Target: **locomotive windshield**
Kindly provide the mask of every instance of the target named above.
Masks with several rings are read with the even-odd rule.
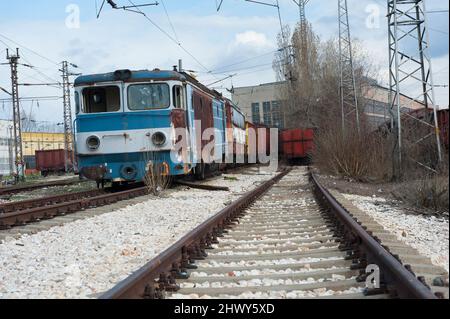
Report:
[[[170,90],[168,84],[140,84],[129,86],[128,91],[128,106],[130,110],[144,110],[159,109],[168,108],[170,105]]]
[[[83,111],[85,113],[97,113],[116,112],[120,110],[120,91],[119,87],[115,86],[107,86],[103,87],[85,88],[83,91],[84,106]]]

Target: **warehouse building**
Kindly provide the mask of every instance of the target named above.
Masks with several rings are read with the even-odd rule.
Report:
[[[274,82],[259,85],[257,86],[253,86],[234,88],[232,95],[232,100],[241,110],[250,121],[255,124],[264,124],[273,127],[277,127],[281,129],[285,127],[285,120],[281,105],[282,104],[278,97],[280,86],[284,85],[284,82]]]
[[[284,112],[282,106],[283,104],[279,98],[279,93],[282,87],[287,82],[273,82],[259,85],[233,88],[232,96],[232,100],[253,124],[264,124],[273,127],[284,128],[286,121],[286,112]],[[377,127],[390,120],[389,89],[379,85],[373,79],[370,86],[364,89],[364,100],[360,102],[363,107],[368,120],[373,127]],[[402,103],[405,107],[401,112],[406,112],[423,108],[423,105],[402,94],[400,98]]]
[[[64,149],[64,133],[40,132],[22,132],[22,139],[23,155],[26,167],[26,169],[35,169],[35,152],[41,150],[53,150]],[[13,133],[13,123],[9,120],[0,120],[0,175],[4,177],[10,175],[15,171],[14,148],[14,142],[12,137]]]

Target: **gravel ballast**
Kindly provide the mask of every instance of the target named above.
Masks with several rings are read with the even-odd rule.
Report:
[[[421,255],[429,257],[434,265],[443,267],[449,272],[449,220],[445,217],[440,217],[410,214],[406,211],[390,204],[386,199],[374,196],[370,197],[354,195],[342,194],[346,199],[350,200],[353,204],[373,218],[387,230],[396,235],[399,240],[418,250]]]
[[[106,291],[138,269],[177,240],[234,200],[244,192],[254,188],[258,184],[271,178],[276,173],[260,171],[259,174],[252,175],[234,174],[237,180],[219,178],[207,183],[230,187],[230,192],[220,191],[216,192],[194,189],[185,189],[168,192],[163,198],[150,198],[141,203],[90,218],[76,221],[32,235],[23,235],[20,239],[7,241],[0,244],[0,298],[93,298]]]

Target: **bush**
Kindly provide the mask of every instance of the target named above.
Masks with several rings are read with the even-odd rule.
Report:
[[[392,175],[392,168],[391,153],[392,147],[390,141],[375,133],[365,133],[369,131],[362,129],[359,135],[356,129],[348,129],[346,133],[342,133],[342,128],[335,125],[328,128],[317,133],[315,140],[316,142],[316,149],[313,155],[313,159],[316,165],[324,172],[345,177],[364,182],[371,181],[380,181],[390,179]]]
[[[408,203],[421,208],[428,208],[437,211],[449,211],[449,179],[448,158],[443,161],[442,166],[438,168],[438,173],[430,173],[422,176],[415,180],[402,183],[393,193],[394,197]]]

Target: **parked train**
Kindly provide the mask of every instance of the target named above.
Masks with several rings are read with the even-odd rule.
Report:
[[[65,149],[55,149],[53,150],[36,150],[34,155],[28,155],[24,156],[24,160],[26,169],[25,171],[26,175],[41,174],[42,176],[46,176],[52,174],[62,174],[66,171],[65,159]],[[70,171],[73,169],[72,158],[72,152],[69,152],[67,156],[67,167]]]
[[[279,153],[283,156],[285,160],[292,164],[296,164],[309,163],[311,160],[311,156],[314,150],[314,130],[310,128],[305,129],[298,128],[294,129],[281,130],[279,138]]]
[[[175,176],[194,174],[200,179],[204,179],[206,173],[218,171],[226,162],[233,164],[244,162],[255,148],[248,144],[251,127],[238,107],[219,93],[206,87],[186,72],[156,70],[150,71],[146,70],[140,71],[120,70],[110,73],[80,76],[74,81],[75,91],[76,120],[74,124],[78,171],[83,177],[101,182],[109,182],[118,183],[143,180],[146,174],[148,161],[161,163],[164,167],[164,174]],[[183,138],[186,146],[178,150],[174,146]],[[255,152],[262,152],[263,148],[259,146]],[[265,134],[265,139],[269,138],[270,134]],[[210,127],[213,131],[207,132]],[[214,152],[210,151],[212,145]]]

